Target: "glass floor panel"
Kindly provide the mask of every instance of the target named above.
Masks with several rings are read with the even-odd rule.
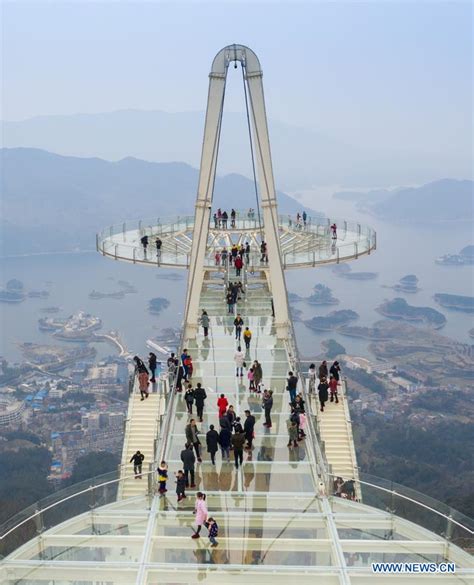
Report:
[[[296,461],[306,461],[308,457],[306,450],[301,444],[296,448],[289,449],[287,446],[288,440],[288,436],[280,436],[278,439],[278,446],[266,445],[266,436],[257,436],[254,441],[252,450],[244,450],[244,461],[265,462],[272,462],[270,461],[294,463]],[[177,462],[179,468],[180,455],[185,443],[185,438],[182,434],[181,440],[177,440],[170,449],[169,455],[169,459]],[[205,442],[202,445],[202,457],[203,461],[210,461],[210,456],[206,449]],[[216,463],[222,462],[222,458],[220,450],[216,453]],[[233,454],[231,450],[231,461],[233,461]]]
[[[290,499],[287,492],[273,494],[265,493],[243,494],[242,492],[236,491],[231,492],[227,491],[209,491],[206,500],[209,509],[213,510],[217,509],[223,511],[223,518],[229,512],[238,512],[242,511],[255,513],[266,512],[288,513],[294,515],[299,515],[303,513],[319,514],[321,510],[320,500],[312,494],[294,494]],[[188,512],[192,512],[194,505],[192,498],[188,498],[180,507],[178,512],[181,516],[182,511]],[[160,502],[161,510],[168,512],[177,510],[176,506],[170,507],[168,498],[160,498]]]
[[[235,365],[234,361],[215,361],[211,362],[203,361],[197,361],[193,360],[194,370],[193,377],[207,378],[209,376],[227,378],[227,382],[231,379],[235,379]],[[264,382],[269,377],[281,377],[286,378],[288,373],[289,367],[287,362],[263,361],[262,363],[263,377]]]
[[[331,575],[322,573],[317,575],[306,575],[302,573],[281,572],[281,575],[270,569],[266,572],[249,567],[244,572],[238,569],[225,571],[222,567],[219,571],[219,566],[223,562],[215,563],[213,555],[216,551],[212,549],[205,557],[201,554],[202,563],[197,570],[192,570],[179,576],[169,572],[167,579],[162,572],[149,571],[146,585],[195,585],[202,582],[211,585],[288,585],[290,580],[301,585],[315,585],[317,578],[317,585],[340,585],[340,580],[336,574]],[[245,562],[254,565],[259,564],[251,559],[246,558]]]
[[[255,416],[259,416],[263,414],[262,405],[262,395],[250,392],[244,386],[239,386],[239,391],[230,390],[230,384],[226,389],[219,393],[212,388],[205,388],[207,396],[204,405],[204,418],[203,426],[208,430],[207,424],[218,425],[218,410],[217,401],[223,392],[230,406],[233,406],[236,413],[243,419],[245,410],[250,410]],[[272,415],[282,414],[288,407],[288,393],[273,393],[273,401]],[[197,418],[196,404],[191,405],[191,414],[188,414],[187,405],[183,395],[178,398],[176,405],[176,411],[177,415],[186,415],[190,418]],[[215,416],[214,420],[209,419],[210,416]]]
[[[287,424],[289,418],[289,414],[282,414],[271,412],[272,425],[271,430],[263,426],[264,418],[264,414],[256,412],[254,415],[256,419],[255,431],[256,437],[260,434],[264,435],[281,434],[286,434],[288,429]],[[196,417],[194,417],[197,424],[198,436],[202,444],[205,444],[205,436],[210,424],[213,424],[218,431],[219,427],[218,417],[216,412],[208,412],[204,410],[202,423],[198,422]],[[185,428],[189,421],[188,416],[183,412],[177,412],[172,433],[173,437],[176,434],[181,435],[185,434]],[[244,416],[241,416],[241,423],[243,424]]]
[[[220,539],[220,544],[217,550],[211,549],[207,545],[200,546],[188,541],[188,549],[178,548],[163,549],[163,543],[157,543],[152,547],[151,562],[178,563],[199,563],[212,562],[212,564],[232,564],[285,565],[292,567],[296,566],[331,565],[331,555],[330,550],[318,552],[311,550],[288,550],[288,545],[279,547],[279,541],[260,539],[258,533],[253,540],[250,534],[245,536],[245,546],[243,550],[241,538],[233,540]],[[306,549],[311,549],[311,541],[301,541],[306,544]],[[179,547],[182,543],[176,543]],[[327,546],[329,550],[329,542]]]

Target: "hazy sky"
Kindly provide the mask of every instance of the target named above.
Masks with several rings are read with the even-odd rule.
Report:
[[[136,2],[27,3],[17,2],[3,3],[3,120],[17,120],[37,115],[109,111],[120,109],[204,110],[207,95],[208,73],[213,56],[223,46],[235,42],[252,46],[262,62],[268,115],[293,124],[317,128],[328,135],[355,144],[408,146],[430,152],[447,150],[468,152],[472,145],[472,3],[395,2],[349,3],[291,2],[185,3]],[[239,71],[231,75],[228,107],[236,111],[242,108]]]

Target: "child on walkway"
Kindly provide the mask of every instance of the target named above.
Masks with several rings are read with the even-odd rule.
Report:
[[[157,469],[158,474],[159,488],[159,494],[164,495],[167,491],[166,485],[168,477],[168,466],[166,462],[162,461]]]
[[[338,395],[337,391],[338,387],[338,382],[335,376],[331,375],[330,378],[329,382],[330,396],[330,402],[333,402],[338,403]]]
[[[216,538],[218,535],[218,526],[215,520],[211,517],[209,517],[207,522],[205,524],[208,529],[209,533],[208,536],[212,547],[214,547],[218,546],[218,541],[217,543]]]
[[[248,371],[247,375],[249,382],[249,391],[254,391],[255,389],[254,376],[254,372],[253,368],[250,368]]]
[[[175,474],[176,480],[176,490],[178,501],[179,502],[186,498],[185,492],[186,482],[184,473],[181,469]]]
[[[192,408],[194,401],[194,392],[193,388],[191,384],[188,384],[184,397],[186,404],[188,414],[192,415]]]
[[[296,423],[296,422],[289,420],[287,424],[288,424],[289,441],[287,445],[289,447],[298,447],[298,427]]]
[[[306,436],[304,429],[305,429],[306,423],[307,422],[306,415],[304,412],[300,412],[299,415],[300,424],[299,425],[299,432],[300,438],[305,438]]]
[[[205,500],[206,500],[206,496],[203,492],[198,492],[197,494],[194,513],[196,517],[195,519],[197,528],[191,538],[195,539],[200,538],[200,533],[202,526],[207,520],[208,516],[208,512]]]

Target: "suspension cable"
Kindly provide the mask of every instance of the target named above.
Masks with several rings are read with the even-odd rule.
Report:
[[[263,242],[263,235],[261,217],[259,201],[258,192],[258,186],[256,173],[254,153],[253,146],[252,138],[250,117],[248,100],[247,93],[246,80],[244,70],[245,65],[242,60],[241,65],[245,100],[247,121],[249,136],[253,176],[256,202],[256,207],[258,215],[258,219],[260,235]]]

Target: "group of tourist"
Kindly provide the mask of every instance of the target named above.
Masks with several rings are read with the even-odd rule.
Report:
[[[310,394],[316,392],[316,382],[318,378],[317,388],[320,405],[320,411],[324,412],[325,405],[328,400],[331,402],[339,403],[338,394],[338,386],[340,379],[340,375],[341,369],[338,361],[334,361],[328,371],[327,361],[323,360],[316,372],[316,364],[311,364],[308,371],[309,387]]]
[[[194,372],[194,367],[192,357],[186,348],[182,352],[180,359],[173,352],[167,360],[168,376],[170,384],[175,383],[176,390],[180,392],[183,390],[183,384],[190,381]],[[209,323],[207,320],[207,328],[208,331]]]
[[[209,541],[212,547],[218,546],[217,538],[218,534],[218,525],[214,518],[210,517],[206,502],[206,495],[199,490],[196,495],[194,510],[196,527],[191,538],[195,539],[200,538],[202,526],[205,526],[208,530],[208,535]],[[186,469],[186,458],[185,456],[183,469],[178,470],[175,474],[176,491],[178,503],[187,498],[185,491],[189,484],[189,470]],[[168,466],[166,462],[162,461],[157,469],[159,485],[159,492],[162,497],[167,493],[168,470]],[[191,486],[195,488],[194,479],[192,479]],[[190,452],[192,456],[192,451],[186,450],[186,457]],[[192,477],[194,478],[194,471]]]
[[[150,383],[154,384],[156,381],[157,355],[150,351],[148,359],[148,369],[140,357],[136,356],[133,359],[135,363],[135,374],[138,380],[139,389],[142,401],[149,397],[149,389]],[[151,373],[151,379],[150,376],[150,371]]]
[[[236,304],[243,299],[245,292],[243,285],[241,281],[235,282],[229,282],[225,290],[225,299],[227,306],[228,310],[228,314],[234,314]]]
[[[344,479],[338,476],[334,479],[333,484],[333,493],[337,496],[346,499],[355,500],[356,498],[354,480],[352,479],[344,481]]]
[[[222,211],[219,207],[216,212],[215,211],[213,215],[214,225],[215,229],[221,228],[226,230],[228,226],[229,215],[226,210]],[[237,213],[236,213],[235,209],[231,209],[230,215],[231,227],[235,229],[236,221],[236,217]]]
[[[291,229],[291,227],[295,227],[295,229],[300,230],[306,228],[308,219],[307,213],[308,212],[304,211],[300,214],[298,211],[294,220],[291,215],[288,215],[288,225]]]
[[[140,242],[143,248],[145,259],[147,255],[147,250],[150,242],[149,241],[149,236],[145,234],[140,238]],[[158,260],[160,260],[161,256],[162,245],[162,241],[158,235],[155,239],[155,245],[157,257]]]
[[[297,230],[304,230],[309,224],[311,220],[307,214],[305,210],[301,213],[298,212],[294,218],[290,215],[288,215],[288,227],[293,228]],[[331,235],[333,240],[337,240],[337,226],[335,222],[330,225]]]
[[[221,228],[223,229],[227,229],[227,225],[230,217],[230,221],[231,228],[236,228],[236,221],[238,213],[235,209],[231,209],[230,215],[224,210],[223,212],[221,208],[218,208],[216,212],[213,214],[213,218],[214,224],[215,229]],[[255,208],[249,208],[247,212],[247,218],[253,220],[255,219]]]
[[[172,353],[167,361],[169,377],[175,381],[176,392],[183,392],[183,400],[189,419],[185,426],[185,443],[180,454],[181,468],[175,474],[177,500],[181,503],[186,497],[186,488],[196,489],[196,465],[203,461],[202,448],[206,449],[212,465],[216,465],[216,457],[219,450],[224,462],[230,463],[232,451],[235,468],[239,469],[243,464],[245,450],[251,460],[256,423],[256,418],[250,410],[245,410],[243,421],[224,393],[219,393],[216,403],[218,412],[216,424],[209,424],[207,432],[200,429],[197,424],[203,422],[205,407],[208,396],[201,382],[193,384],[193,363],[191,355],[185,347],[179,357]],[[236,348],[234,352],[235,374],[242,381],[246,371],[249,393],[261,395],[261,406],[264,413],[263,427],[272,428],[271,414],[274,401],[273,391],[263,385],[263,368],[257,359],[248,365],[252,333],[241,314],[237,313],[233,321]],[[287,446],[290,450],[298,448],[299,443],[305,439],[307,422],[304,395],[298,392],[298,376],[289,370],[286,382],[290,412],[287,420],[288,436]],[[329,368],[326,359],[317,367],[312,363],[309,369],[309,393],[315,393],[317,389],[322,413],[327,401],[339,403],[337,388],[340,377],[340,366],[336,360]],[[192,538],[199,538],[202,526],[208,526],[210,545],[217,546],[218,525],[208,513],[205,494],[197,492],[195,505],[196,525]],[[137,356],[133,357],[142,401],[149,396],[149,383],[155,381],[156,355],[150,352],[147,365]],[[163,496],[167,491],[168,465],[163,460],[157,468],[159,492]],[[230,295],[230,304],[235,305],[244,291],[241,283],[230,283],[226,291],[226,299]],[[141,479],[144,455],[138,450],[130,460],[134,467],[135,478]],[[207,311],[203,309],[200,321],[205,337],[209,335],[210,320]],[[350,497],[350,485],[340,486],[340,481],[334,489],[340,497]],[[247,351],[242,351],[242,337]]]
[[[248,241],[242,244],[233,244],[229,251],[225,246],[220,250],[216,250],[215,255],[215,266],[223,266],[227,267],[229,265],[235,267],[236,271],[239,271],[239,275],[245,261],[248,265],[250,262],[250,255],[251,249],[250,244]]]

